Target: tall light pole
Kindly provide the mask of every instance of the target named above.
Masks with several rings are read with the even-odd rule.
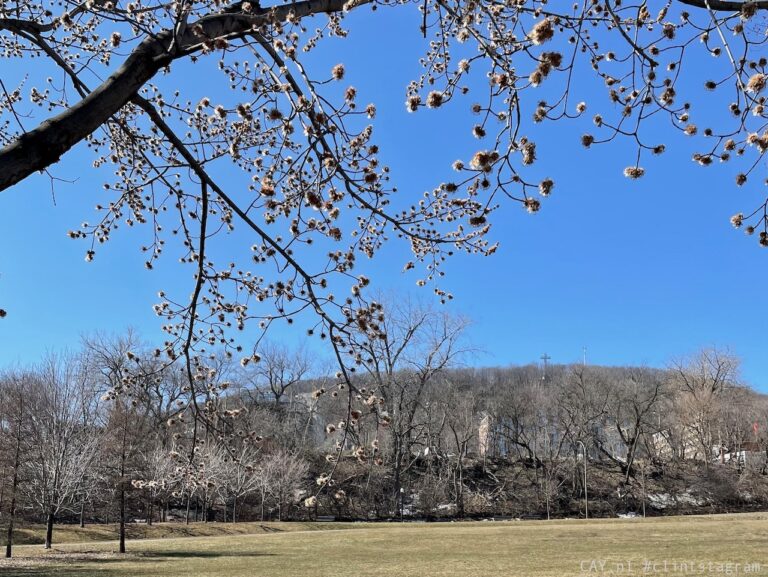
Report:
[[[585,519],[588,519],[588,505],[587,482],[587,453],[586,448],[584,444],[580,439],[576,442],[581,445],[583,454],[584,468],[584,490],[585,512]]]
[[[641,465],[642,480],[643,500],[642,504],[642,508],[643,518],[646,518],[646,501],[647,497],[646,488],[646,481],[645,464]]]

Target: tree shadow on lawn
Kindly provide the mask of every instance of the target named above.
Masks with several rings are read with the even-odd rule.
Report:
[[[35,567],[13,567],[9,568],[3,567],[0,570],[4,577],[50,577],[54,576],[59,577],[92,577],[93,573],[92,570],[78,567],[53,567],[41,564]]]
[[[250,551],[169,551],[144,551],[136,553],[134,559],[161,559],[165,558],[172,559],[197,558],[244,557],[259,557],[274,556],[274,553],[266,553]]]
[[[10,562],[0,562],[0,576],[5,577],[82,577],[91,577],[95,574],[110,574],[114,568],[109,566],[122,562],[139,563],[160,563],[165,559],[169,560],[188,559],[213,559],[227,557],[260,557],[271,556],[275,554],[249,551],[240,552],[236,551],[151,551],[131,552],[124,555],[114,553],[107,556],[103,553],[92,556],[90,552],[81,552],[59,555],[54,558],[48,557],[27,557],[15,558]],[[117,567],[118,574],[123,574]]]

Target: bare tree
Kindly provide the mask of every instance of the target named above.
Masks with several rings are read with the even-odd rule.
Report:
[[[190,478],[192,485],[190,493],[202,500],[202,520],[206,523],[210,521],[210,511],[214,507],[216,499],[221,493],[222,489],[226,487],[227,480],[226,476],[229,451],[219,443],[207,443],[200,452],[200,457],[194,464],[197,470],[195,475]]]
[[[25,488],[30,498],[45,518],[46,526],[45,549],[51,548],[56,517],[63,509],[71,506],[84,478],[96,455],[98,438],[83,416],[89,416],[92,393],[86,373],[78,358],[72,355],[57,356],[49,355],[29,385],[29,403],[31,455],[26,463],[28,479]]]
[[[101,394],[106,409],[100,413],[104,435],[101,454],[103,458],[101,465],[108,482],[112,487],[118,511],[118,537],[120,554],[126,551],[127,494],[134,489],[141,466],[140,462],[142,453],[151,451],[153,442],[167,443],[165,426],[157,422],[157,416],[165,411],[163,394],[158,398],[153,397],[153,391],[163,391],[159,384],[166,377],[162,367],[142,357],[143,348],[134,333],[129,330],[125,335],[115,336],[96,334],[83,340],[89,377]],[[182,402],[182,407],[174,406],[172,415],[182,412],[186,404]],[[153,438],[152,433],[158,434],[159,438]]]
[[[227,504],[231,501],[231,521],[235,523],[238,517],[237,512],[238,500],[246,497],[258,490],[261,482],[258,471],[260,451],[252,445],[246,444],[240,447],[232,458],[224,462],[223,470],[223,477],[224,481],[221,486],[221,496],[226,511]]]
[[[389,437],[391,470],[394,478],[393,496],[399,498],[402,476],[414,462],[418,452],[429,446],[428,420],[424,418],[424,403],[427,390],[437,375],[449,368],[455,367],[470,350],[464,341],[468,321],[414,302],[383,299],[385,303],[377,320],[381,329],[381,337],[371,338],[366,334],[358,343],[359,354],[364,373],[372,386],[364,394],[365,402],[372,406],[379,404],[381,399],[389,417],[387,428]]]
[[[705,349],[686,359],[673,362],[671,369],[673,381],[678,390],[677,405],[679,414],[690,442],[698,448],[700,457],[708,467],[714,450],[717,446],[719,453],[723,450],[720,428],[720,411],[722,407],[720,401],[728,389],[738,382],[739,359],[729,353],[714,349]]]
[[[299,457],[286,451],[279,450],[263,458],[256,471],[259,489],[261,496],[261,516],[263,521],[265,514],[265,507],[268,497],[277,510],[277,520],[283,520],[286,516],[287,509],[298,500],[297,495],[309,470],[308,463]]]
[[[645,436],[658,433],[659,414],[662,398],[665,393],[664,378],[659,372],[646,369],[632,369],[612,384],[608,399],[607,411],[617,435],[625,447],[625,453],[621,459],[607,451],[603,451],[610,459],[619,464],[625,472],[624,484],[628,484],[633,474],[633,465]]]
[[[442,410],[446,427],[445,433],[449,439],[448,446],[450,451],[453,455],[452,480],[454,499],[458,517],[465,517],[465,493],[464,470],[465,460],[470,450],[470,443],[476,438],[478,427],[475,397],[470,389],[461,387],[456,383],[446,382],[440,396]]]
[[[139,455],[141,463],[139,467],[141,479],[134,480],[134,486],[144,491],[146,495],[146,521],[149,526],[153,524],[155,505],[159,503],[163,507],[160,512],[160,520],[163,521],[167,507],[168,500],[177,482],[175,471],[175,462],[171,457],[168,449],[160,444],[153,448],[147,447]]]
[[[260,362],[251,364],[242,369],[241,376],[244,385],[262,394],[270,396],[275,406],[279,406],[283,401],[284,396],[291,391],[292,387],[307,377],[312,369],[312,365],[308,352],[302,347],[292,349],[282,344],[267,342],[262,342],[259,348]]]

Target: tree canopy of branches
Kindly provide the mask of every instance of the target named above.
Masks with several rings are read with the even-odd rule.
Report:
[[[109,166],[115,176],[105,186],[111,199],[99,207],[97,218],[69,234],[88,242],[87,259],[124,224],[151,227],[153,241],[142,248],[151,269],[170,247],[192,271],[192,297],[188,300],[162,293],[155,312],[166,321],[167,340],[155,353],[173,359],[185,356],[188,376],[203,370],[204,354],[214,345],[226,346],[246,363],[259,358],[257,351],[236,343],[232,335],[249,323],[266,329],[279,319],[301,319],[309,332],[333,343],[343,379],[358,361],[349,336],[360,329],[375,338],[382,334],[379,305],[363,297],[370,279],[352,273],[359,256],[373,257],[390,236],[405,239],[412,252],[404,267],[422,270],[420,285],[438,281],[445,258],[458,251],[488,255],[497,249],[489,236],[493,212],[504,198],[536,213],[555,182],[537,171],[536,137],[540,124],[592,114],[596,132],[580,139],[588,147],[626,137],[637,149],[624,172],[630,179],[643,176],[651,155],[664,153],[663,118],[671,121],[671,130],[704,138],[694,160],[703,165],[731,159],[744,164],[736,184],[745,184],[768,148],[764,106],[766,81],[761,14],[768,6],[763,1],[675,0],[648,2],[589,1],[564,4],[535,0],[503,3],[490,0],[431,0],[413,3],[422,13],[414,16],[426,39],[422,73],[404,90],[408,110],[448,108],[458,93],[472,93],[477,121],[469,128],[482,144],[474,155],[453,163],[454,175],[439,182],[417,202],[398,195],[375,139],[376,103],[365,105],[354,86],[344,86],[344,63],[327,70],[313,70],[305,55],[331,36],[346,36],[345,18],[350,11],[402,10],[411,1],[301,0],[270,4],[246,1],[227,6],[216,0],[165,2],[154,0],[13,0],[0,4],[0,53],[5,61],[36,58],[27,78],[0,90],[0,190],[5,190],[43,170],[53,177],[55,162],[80,143],[93,150],[95,166]],[[221,87],[213,97],[188,94],[166,86],[183,62],[194,63],[195,70],[221,74]],[[732,222],[768,245],[766,203],[733,217]],[[703,88],[728,92],[721,117],[701,117],[696,98]],[[580,100],[577,74],[605,89],[608,105]],[[684,63],[703,55],[719,57],[705,79],[683,73]],[[234,227],[248,232],[250,247],[229,248],[225,259],[216,258]],[[452,296],[435,283],[440,300]]]

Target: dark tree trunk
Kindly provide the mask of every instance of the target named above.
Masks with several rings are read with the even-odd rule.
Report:
[[[126,553],[125,536],[126,525],[125,520],[126,513],[125,504],[125,489],[121,484],[120,495],[120,509],[119,532],[119,553]]]
[[[20,464],[21,429],[23,413],[23,403],[20,401],[20,405],[19,417],[17,427],[15,454],[13,476],[11,491],[11,500],[10,505],[5,557],[10,558],[12,555],[14,522],[16,509],[16,499],[18,483],[18,472]]]
[[[46,521],[46,526],[45,549],[51,549],[52,543],[53,530],[55,519],[55,514],[53,510],[49,510]]]

